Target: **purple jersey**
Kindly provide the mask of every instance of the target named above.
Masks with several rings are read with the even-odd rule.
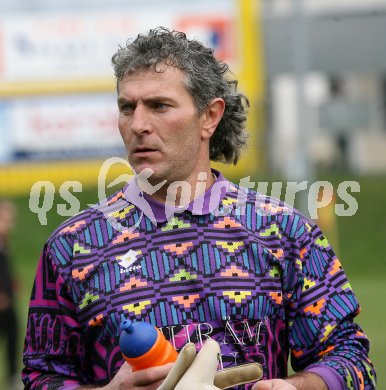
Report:
[[[361,310],[338,259],[318,227],[295,210],[279,201],[236,186],[218,173],[218,179],[214,186],[184,209],[171,209],[141,194],[134,180],[100,205],[88,209],[69,219],[56,230],[45,245],[39,264],[31,298],[24,354],[23,379],[27,389],[71,389],[83,384],[106,385],[124,362],[119,347],[119,327],[122,320],[146,321],[159,328],[179,351],[187,342],[195,342],[198,350],[208,337],[218,340],[221,348],[220,369],[250,362],[258,362],[263,366],[264,378],[284,378],[287,374],[287,359],[290,352],[293,368],[318,373],[332,389],[375,389],[375,372],[368,356],[368,340],[353,319]]]

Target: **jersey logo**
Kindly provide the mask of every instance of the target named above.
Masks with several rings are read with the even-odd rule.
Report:
[[[123,269],[119,272],[124,273],[131,270],[133,265],[137,260],[137,256],[142,252],[140,251],[135,251],[131,249],[127,252],[127,253],[121,256],[117,256],[117,258],[119,266],[123,268]]]

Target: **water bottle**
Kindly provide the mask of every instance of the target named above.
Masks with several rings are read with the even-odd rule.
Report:
[[[120,327],[121,333],[119,343],[120,348],[124,358],[131,367],[135,371],[151,367],[163,365],[170,362],[174,362],[177,358],[178,354],[171,344],[157,328],[146,322],[133,322],[129,320],[123,320]]]

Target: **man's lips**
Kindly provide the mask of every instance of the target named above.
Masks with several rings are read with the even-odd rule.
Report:
[[[133,152],[132,154],[138,157],[145,157],[158,151],[157,150],[157,149],[145,147],[136,147]]]

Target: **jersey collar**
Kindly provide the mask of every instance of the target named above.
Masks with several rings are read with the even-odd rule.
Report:
[[[124,195],[127,201],[133,204],[138,208],[154,223],[162,223],[168,221],[176,215],[181,213],[188,212],[194,215],[207,215],[216,211],[228,191],[231,184],[219,171],[212,169],[212,171],[216,177],[215,183],[207,189],[205,193],[197,197],[190,203],[183,207],[178,207],[167,205],[154,199],[148,194],[143,192],[138,185],[135,177],[128,182],[124,189]]]

